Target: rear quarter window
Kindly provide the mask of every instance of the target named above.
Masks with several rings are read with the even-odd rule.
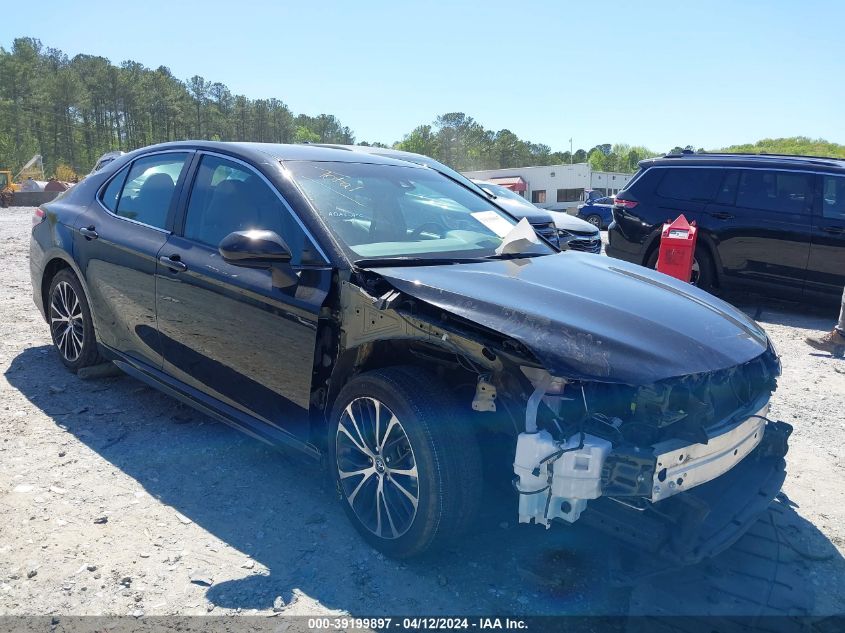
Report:
[[[116,211],[118,201],[129,166],[127,166],[112,179],[102,193],[101,200],[104,206],[114,214]]]
[[[705,202],[711,201],[715,196],[723,175],[723,170],[718,168],[676,167],[678,168],[667,168],[656,190],[658,196],[675,200]]]
[[[644,168],[640,167],[634,175],[622,189],[620,192],[630,190],[642,177],[649,170]]]

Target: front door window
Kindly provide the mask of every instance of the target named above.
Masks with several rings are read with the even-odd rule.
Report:
[[[313,248],[305,234],[271,187],[255,172],[237,163],[212,155],[206,155],[202,159],[194,184],[188,206],[183,234],[185,238],[216,248],[223,239],[232,232],[255,229],[275,231],[291,248],[293,265],[314,262]]]

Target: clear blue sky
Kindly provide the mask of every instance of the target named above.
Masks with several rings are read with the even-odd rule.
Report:
[[[296,113],[333,113],[362,140],[390,143],[444,112],[463,111],[490,129],[509,128],[521,137],[565,151],[572,136],[576,149],[604,142],[624,142],[664,150],[680,143],[711,148],[769,137],[803,135],[845,143],[845,2],[834,0],[663,1],[613,2],[595,0],[482,2],[376,0],[285,2],[149,0],[130,2],[84,0],[80,2],[38,2],[38,9],[14,10],[0,24],[0,44],[7,49],[15,36],[34,36],[72,56],[78,53],[100,54],[117,63],[130,58],[152,68],[165,64],[182,80],[196,73],[250,97],[280,97]]]

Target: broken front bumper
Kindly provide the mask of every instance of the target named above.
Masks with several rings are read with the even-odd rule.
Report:
[[[652,481],[651,502],[657,502],[714,479],[729,471],[754,450],[763,439],[766,425],[767,404],[754,415],[711,436],[707,444],[692,444],[675,439],[664,441],[653,446],[656,459],[656,466]]]
[[[787,451],[787,442],[793,428],[785,422],[764,422],[764,434],[749,454],[732,468],[708,482],[680,492],[657,503],[644,500],[640,503],[633,503],[634,499],[606,496],[593,500],[581,517],[580,524],[598,529],[634,546],[640,551],[658,555],[674,563],[689,564],[714,556],[729,547],[741,537],[767,508],[779,492],[786,474],[784,457]]]
[[[649,447],[614,447],[611,442],[589,434],[576,434],[564,442],[556,441],[544,430],[519,434],[514,464],[515,486],[519,494],[519,521],[550,525],[551,521],[585,522],[683,563],[714,555],[738,539],[778,493],[785,476],[784,458],[792,427],[786,423],[770,421],[765,417],[769,407],[764,400],[749,410],[758,412],[708,431],[707,443],[691,443],[676,439],[665,440]]]
[[[758,412],[709,430],[706,443],[692,443],[679,439],[668,439],[648,447],[626,446],[615,447],[610,441],[587,433],[574,434],[565,442],[556,441],[547,431],[526,432],[519,436],[514,464],[516,490],[520,493],[519,522],[535,522],[548,527],[550,521],[557,519],[573,522],[578,520],[590,501],[600,497],[635,497],[635,503],[659,502],[717,478],[734,468],[762,442],[767,429],[768,402],[762,402],[750,410]]]

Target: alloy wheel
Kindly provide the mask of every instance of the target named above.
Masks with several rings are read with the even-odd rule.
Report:
[[[389,408],[377,399],[369,397],[360,397],[349,403],[339,419],[336,436],[336,457],[339,483],[345,497],[361,524],[379,538],[394,539],[401,537],[413,524],[420,498],[419,482],[416,459],[407,434],[401,422]]]
[[[595,226],[600,229],[601,229],[601,219],[599,216],[595,215],[589,215],[586,221],[594,226]]]
[[[50,323],[52,338],[59,351],[68,362],[75,362],[80,356],[83,350],[84,338],[83,316],[81,303],[76,293],[70,284],[66,281],[62,281],[55,286],[51,297],[50,308]]]

